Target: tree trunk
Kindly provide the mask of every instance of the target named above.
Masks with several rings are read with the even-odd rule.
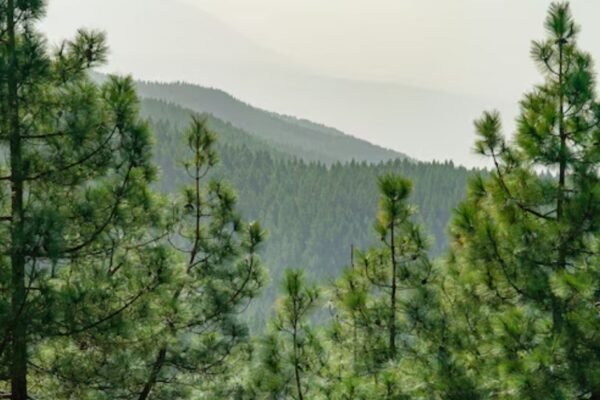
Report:
[[[559,137],[560,141],[559,156],[559,178],[557,196],[557,222],[560,224],[563,219],[566,183],[566,173],[567,165],[566,161],[567,143],[567,137],[565,125],[564,96],[564,91],[563,87],[564,81],[564,43],[561,39],[559,43],[559,70],[558,74],[559,84]],[[555,332],[559,332],[562,328],[562,313],[561,300],[551,294],[552,300],[552,311],[553,325]],[[560,269],[566,268],[566,244],[562,236],[559,236],[558,253],[558,265]]]
[[[391,299],[391,309],[389,325],[389,345],[390,355],[392,359],[396,357],[396,313],[397,279],[397,264],[396,257],[395,238],[394,221],[392,221],[391,232],[391,250],[392,272]]]
[[[559,44],[559,71],[558,75],[559,83],[559,134],[560,141],[559,158],[559,181],[557,195],[557,220],[560,221],[563,216],[565,184],[566,182],[566,137],[564,103],[564,95],[563,84],[564,80],[563,76],[564,72],[563,61],[563,44],[562,40]]]
[[[26,293],[25,278],[25,265],[23,225],[23,190],[22,151],[20,129],[17,75],[18,67],[17,63],[16,46],[15,8],[14,0],[7,0],[7,17],[8,51],[9,64],[7,76],[8,84],[8,119],[10,147],[11,191],[11,271],[12,275],[11,314],[11,355],[10,364],[11,400],[27,400],[27,324],[25,314]]]
[[[299,362],[298,345],[298,341],[297,337],[298,333],[298,315],[299,311],[296,305],[296,297],[292,300],[294,304],[293,307],[294,314],[292,338],[293,342],[294,360],[294,372],[295,380],[298,396],[298,400],[303,400],[304,398],[302,388],[301,379],[301,375]]]
[[[161,370],[166,358],[167,348],[164,346],[160,349],[148,380],[138,398],[138,400],[145,400],[149,398],[149,396],[157,381],[160,370]]]

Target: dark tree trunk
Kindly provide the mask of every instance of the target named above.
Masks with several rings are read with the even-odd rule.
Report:
[[[391,250],[392,272],[391,297],[391,309],[389,325],[389,345],[390,355],[392,359],[396,357],[396,337],[397,333],[396,330],[397,286],[397,265],[396,254],[394,221],[392,221],[391,232]]]
[[[20,130],[17,74],[18,70],[16,49],[15,5],[13,0],[8,0],[7,7],[8,56],[9,62],[7,77],[8,85],[8,128],[10,144],[11,190],[11,271],[12,275],[11,312],[11,335],[10,364],[11,400],[28,400],[27,385],[27,325],[25,313],[26,294],[25,277],[25,264],[23,228],[23,191],[22,150]]]
[[[158,376],[166,359],[167,349],[166,347],[163,347],[160,349],[148,380],[138,398],[138,400],[147,400],[158,379]]]

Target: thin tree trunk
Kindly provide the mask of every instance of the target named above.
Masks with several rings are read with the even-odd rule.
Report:
[[[559,70],[558,74],[559,84],[559,137],[560,141],[559,156],[559,178],[557,196],[557,221],[560,225],[562,221],[564,213],[564,202],[566,179],[567,160],[566,159],[567,145],[566,141],[567,137],[565,125],[564,96],[563,84],[564,82],[564,47],[564,43],[562,39],[559,43]],[[552,302],[553,324],[555,331],[560,331],[562,324],[562,313],[561,300],[552,295]],[[559,268],[564,269],[566,266],[566,243],[563,242],[563,238],[559,236],[558,251],[558,262]]]
[[[149,398],[149,396],[157,381],[158,377],[166,358],[167,350],[166,345],[160,349],[152,369],[150,376],[138,398],[138,400],[145,400]]]
[[[353,352],[353,369],[356,373],[358,362],[358,325],[356,313],[353,309],[352,313],[353,327],[353,346],[352,344]],[[353,271],[355,267],[354,256],[354,244],[351,244],[351,268]]]
[[[301,400],[303,400],[303,394],[301,384],[301,380],[299,366],[296,359],[295,368],[295,377],[298,395],[298,399]]]
[[[397,264],[396,257],[395,240],[394,221],[392,221],[391,232],[391,252],[392,270],[391,305],[391,312],[389,324],[389,338],[390,352],[391,358],[395,358],[397,349],[396,348],[396,301],[397,291]]]
[[[198,248],[201,236],[201,210],[200,181],[201,177],[200,172],[199,156],[200,151],[197,146],[195,149],[195,161],[196,159],[194,182],[195,180],[195,235],[192,249],[190,253],[190,257],[186,271],[187,271],[188,275],[191,271],[195,261],[198,252]],[[138,400],[144,400],[148,399],[151,392],[156,384],[158,377],[165,361],[168,348],[166,345],[160,348],[148,380],[138,398]],[[173,300],[177,301],[184,287],[179,287],[175,292],[173,296]]]
[[[19,108],[17,80],[16,32],[14,11],[15,9],[14,0],[8,0],[7,8],[8,54],[9,61],[8,74],[8,111],[10,147],[11,187],[11,260],[12,285],[11,308],[11,360],[10,364],[11,400],[27,400],[27,325],[24,315],[24,308],[26,300],[24,243],[23,230],[23,187],[22,164],[22,151],[19,116]]]
[[[294,355],[294,373],[297,391],[298,393],[298,400],[303,400],[304,398],[302,390],[301,381],[301,375],[299,363],[299,358],[297,341],[298,321],[298,314],[299,312],[296,299],[294,296],[293,301],[293,313],[294,311],[293,320],[293,330],[292,335]]]
[[[563,61],[563,43],[562,40],[559,44],[559,122],[559,136],[560,140],[559,159],[559,182],[557,196],[557,219],[559,223],[563,216],[565,183],[566,179],[566,133],[564,119],[565,118],[564,107],[563,72],[564,74]]]

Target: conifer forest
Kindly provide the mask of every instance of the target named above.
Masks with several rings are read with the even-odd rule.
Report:
[[[600,100],[597,89],[597,66],[580,39],[586,28],[569,2],[544,3],[545,20],[529,19],[541,36],[518,39],[530,48],[530,62],[538,73],[535,82],[510,101],[518,112],[510,121],[493,108],[481,108],[471,128],[472,142],[460,144],[482,163],[472,166],[449,159],[424,160],[317,122],[253,106],[217,88],[173,80],[151,80],[105,72],[112,59],[111,38],[101,27],[83,27],[56,44],[41,27],[54,0],[0,0],[0,399],[21,400],[327,400],[600,400]],[[403,135],[408,142],[420,134],[416,130]]]

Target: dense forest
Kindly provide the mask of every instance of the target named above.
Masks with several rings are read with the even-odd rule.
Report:
[[[44,14],[45,3],[38,0],[7,0],[0,3],[0,244],[0,397],[16,400],[43,399],[248,399],[600,399],[600,107],[591,57],[577,46],[578,28],[567,3],[552,3],[545,22],[547,39],[533,42],[531,54],[540,71],[542,82],[524,95],[513,136],[505,137],[499,113],[488,110],[475,123],[475,151],[493,163],[490,171],[468,170],[448,162],[419,162],[312,122],[259,110],[219,91],[185,84],[140,83],[129,77],[96,75],[93,70],[107,61],[108,49],[103,32],[82,30],[53,50],[35,27]]]

